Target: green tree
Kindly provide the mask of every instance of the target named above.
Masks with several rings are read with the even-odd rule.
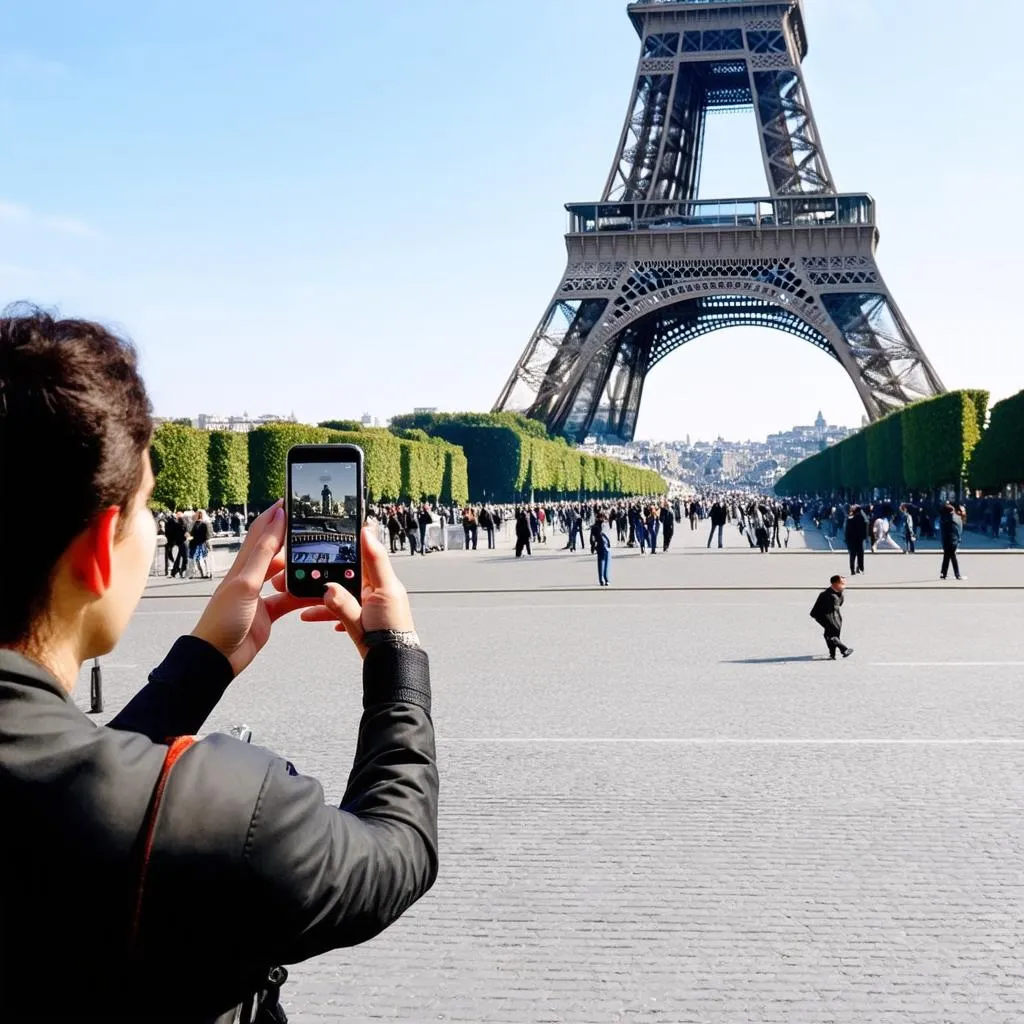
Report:
[[[245,434],[225,431],[213,431],[209,436],[208,475],[210,502],[213,507],[243,505],[247,502],[249,485],[248,441]]]
[[[154,507],[172,510],[192,508],[208,508],[210,503],[208,473],[210,434],[192,427],[174,423],[164,423],[155,430],[151,444],[151,457],[156,477],[155,486],[151,503]]]
[[[388,430],[372,428],[353,432],[331,432],[328,437],[329,443],[342,443],[358,445],[364,453],[366,484],[370,501],[397,500],[401,497],[402,487],[400,440]]]
[[[903,421],[904,461],[904,476],[908,485],[918,491],[928,491],[944,486],[962,487],[973,452],[980,439],[984,415],[979,412],[979,404],[987,408],[988,395],[984,392],[956,391],[914,404],[905,410]]]
[[[363,427],[360,421],[354,420],[328,420],[319,423],[318,426],[326,429],[345,432],[349,433],[362,431]]]
[[[249,473],[249,504],[258,509],[265,509],[286,494],[287,453],[291,447],[301,444],[322,444],[330,442],[331,432],[323,428],[291,423],[276,423],[259,426],[248,433]]]
[[[903,459],[903,439],[902,434],[903,416],[902,412],[895,412],[872,424],[864,430],[867,445],[868,483],[873,487],[887,490],[892,497],[897,497],[904,488]]]
[[[992,409],[991,420],[973,453],[969,473],[970,484],[974,488],[991,492],[998,492],[1008,485],[1024,483],[1024,390],[995,405]]]

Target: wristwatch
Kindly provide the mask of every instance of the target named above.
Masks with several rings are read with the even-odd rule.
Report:
[[[387,629],[366,632],[363,636],[363,642],[368,649],[382,644],[390,643],[410,649],[421,649],[420,640],[415,630],[405,631]]]

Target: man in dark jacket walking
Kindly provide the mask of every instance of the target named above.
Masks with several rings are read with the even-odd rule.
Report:
[[[417,546],[419,534],[419,527],[417,517],[412,507],[407,508],[399,513],[399,521],[404,529],[409,542],[410,554],[415,556],[417,552]]]
[[[951,564],[957,581],[965,579],[961,574],[957,554],[962,537],[966,513],[963,507],[946,500],[939,514],[940,530],[943,552],[943,558],[941,570],[941,579],[946,580]]]
[[[844,603],[845,580],[842,576],[836,575],[831,578],[830,587],[820,593],[809,615],[824,629],[824,637],[828,648],[830,660],[836,660],[836,652],[840,651],[845,659],[853,654],[853,649],[843,644],[840,638],[843,622],[841,609]]]
[[[495,522],[491,512],[485,505],[481,510],[478,516],[479,525],[483,528],[486,534],[488,543],[488,549],[495,549]]]
[[[867,518],[859,505],[850,505],[845,527],[845,538],[848,551],[851,576],[864,572],[864,545],[867,539],[869,526]]]
[[[515,512],[515,527],[516,539],[515,558],[521,558],[524,550],[532,557],[532,551],[530,541],[531,534],[529,522],[526,512],[518,507]]]
[[[187,555],[184,550],[186,541],[186,532],[183,519],[175,514],[169,516],[165,524],[165,577],[169,573],[172,578],[180,572],[184,576],[187,559]]]
[[[723,548],[723,530],[728,517],[728,513],[724,504],[716,500],[710,510],[711,529],[706,547],[710,548],[717,528],[718,533],[718,547]]]
[[[427,552],[427,530],[428,526],[432,525],[434,520],[427,503],[422,503],[420,511],[418,515],[418,520],[420,551],[421,556],[425,556]]]
[[[669,550],[674,534],[676,519],[666,499],[662,504],[659,516],[662,530],[663,546],[663,551],[666,552]]]

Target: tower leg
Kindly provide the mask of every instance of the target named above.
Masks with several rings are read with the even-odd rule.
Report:
[[[887,290],[867,291],[824,292],[821,296],[822,307],[830,318],[840,339],[836,344],[856,367],[857,375],[870,396],[865,402],[870,420],[874,420],[916,401],[943,393],[945,388],[923,351],[907,322]]]

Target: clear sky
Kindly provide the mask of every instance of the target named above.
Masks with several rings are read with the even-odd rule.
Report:
[[[158,414],[293,412],[304,420],[399,413],[415,407],[490,408],[565,269],[563,203],[598,198],[614,155],[640,46],[620,0],[396,0],[360,4],[350,0],[45,0],[0,6],[0,297],[29,299],[118,325],[135,339]],[[880,266],[946,386],[986,387],[1002,398],[1024,387],[1024,353],[1018,312],[1024,281],[1020,225],[1024,211],[1024,66],[1013,47],[1024,34],[1024,6],[1016,0],[805,0],[810,44],[806,78],[831,167],[842,191],[870,191],[879,202]],[[736,330],[709,335],[674,353],[649,377],[638,437],[754,437],[813,418],[820,407],[832,423],[858,423],[862,409],[842,368],[810,345],[776,331]],[[707,196],[766,194],[752,115],[722,115],[711,122],[702,191]]]

